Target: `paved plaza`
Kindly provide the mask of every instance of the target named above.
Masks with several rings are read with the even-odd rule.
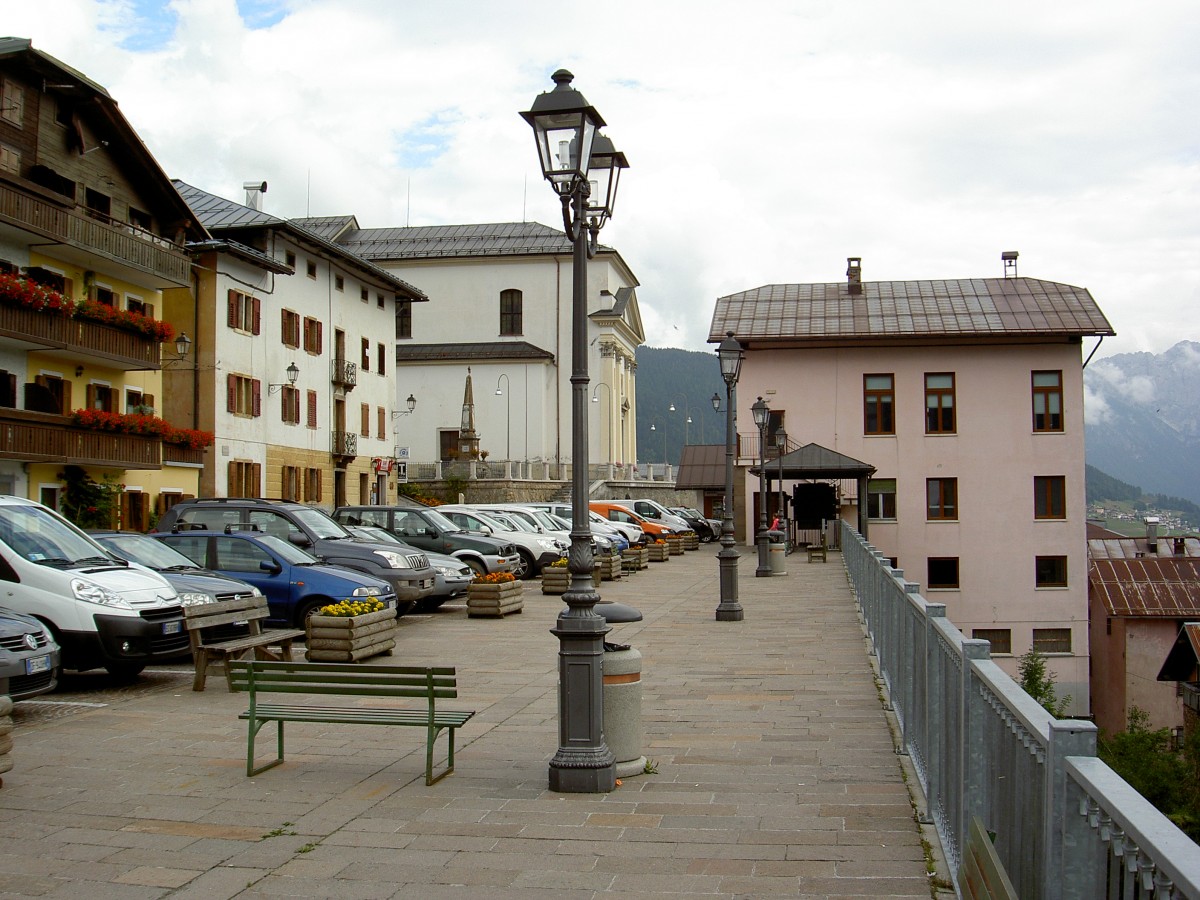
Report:
[[[499,619],[468,619],[464,604],[401,620],[397,654],[378,663],[457,666],[460,698],[446,704],[478,711],[459,735],[455,773],[431,787],[424,784],[424,735],[420,729],[291,724],[286,763],[252,779],[244,775],[246,695],[229,695],[219,674],[195,694],[186,664],[156,670],[135,689],[47,696],[48,703],[17,704],[14,763],[0,791],[0,896],[106,898],[328,897],[332,898],[731,897],[930,897],[930,884],[919,830],[875,682],[840,553],[822,565],[791,555],[786,576],[755,578],[753,548],[743,548],[739,588],[746,621],[718,624],[715,543],[599,588],[602,597],[642,609],[644,621],[615,627],[609,639],[631,644],[643,653],[643,750],[657,771],[628,778],[608,795],[555,794],[547,789],[548,764],[557,749],[557,640],[549,633],[562,602],[526,582],[524,613]],[[274,751],[270,725],[260,737],[260,757]],[[69,686],[106,683],[107,675],[70,678]]]

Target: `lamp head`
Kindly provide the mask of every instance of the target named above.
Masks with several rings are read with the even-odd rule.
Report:
[[[520,113],[533,129],[543,175],[560,195],[569,195],[579,182],[587,181],[596,129],[605,124],[598,112],[588,103],[581,93],[570,87],[574,75],[565,69],[560,69],[552,75],[556,88],[538,95],[529,111]]]
[[[406,401],[407,408],[410,413],[414,410],[417,402],[415,397],[411,392]]]
[[[175,342],[176,353],[180,359],[184,358],[188,355],[192,342],[185,332],[181,332]]]
[[[769,421],[769,415],[770,411],[768,406],[760,395],[751,408],[754,423],[761,431],[765,429]]]
[[[591,188],[585,211],[587,217],[595,221],[597,227],[602,227],[613,214],[620,172],[629,166],[624,154],[616,149],[609,138],[601,134],[595,134],[589,167],[589,177]]]
[[[287,378],[290,385],[294,385],[299,377],[299,370],[294,361],[289,365],[286,371]]]
[[[722,377],[729,386],[737,383],[739,377],[741,365],[744,355],[742,345],[734,338],[734,332],[729,331],[717,350],[720,363]]]
[[[719,412],[721,407],[721,399],[719,395],[715,391],[710,400],[713,407],[714,411]]]

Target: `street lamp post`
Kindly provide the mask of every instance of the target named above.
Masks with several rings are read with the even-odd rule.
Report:
[[[778,495],[777,516],[783,527],[783,532],[787,533],[787,522],[784,510],[784,488],[783,484],[784,474],[783,458],[786,453],[787,433],[781,425],[777,430],[775,436],[779,466],[779,484]]]
[[[598,404],[599,402],[598,392],[600,387],[607,388],[609,407],[608,405],[609,419],[607,423],[607,428],[602,427],[602,432],[607,431],[609,438],[607,445],[607,461],[610,465],[614,460],[613,446],[612,411],[612,387],[605,382],[601,381],[594,386],[590,402]]]
[[[726,405],[725,480],[722,516],[721,549],[718,553],[720,592],[720,600],[715,615],[716,621],[743,621],[744,611],[738,600],[738,563],[741,556],[734,548],[733,491],[733,469],[735,436],[735,392],[743,355],[742,348],[732,332],[727,332],[727,336],[717,349],[722,376],[727,388]],[[720,398],[715,392],[712,399],[714,410],[719,412]]]
[[[759,512],[759,528],[756,540],[758,551],[758,565],[755,573],[756,577],[766,577],[771,575],[769,560],[769,539],[767,534],[768,526],[766,515],[766,492],[765,449],[766,433],[770,418],[770,409],[761,396],[751,408],[754,421],[759,430],[760,493]]]
[[[505,396],[506,400],[506,463],[512,459],[511,454],[511,386],[508,373],[501,373],[497,381],[497,386],[495,392],[495,396]],[[505,383],[505,390],[501,391],[500,384],[502,378]]]
[[[682,401],[683,403],[685,415],[685,438],[684,445],[690,444],[689,430],[692,423],[692,419],[690,415],[690,408],[687,403]],[[673,401],[669,405],[668,412],[675,413],[677,409]]]
[[[552,75],[555,88],[536,97],[530,110],[521,114],[533,129],[542,172],[561,200],[565,234],[573,243],[571,343],[572,369],[572,525],[569,555],[570,587],[562,596],[567,608],[560,610],[553,633],[559,640],[559,748],[549,764],[549,789],[562,792],[591,793],[615,789],[615,759],[603,736],[603,641],[610,628],[594,608],[600,597],[595,589],[588,500],[588,427],[587,260],[597,249],[599,231],[612,213],[620,170],[628,166],[623,154],[616,151],[611,141],[595,133],[606,123],[577,90],[570,88],[573,75],[562,68]]]

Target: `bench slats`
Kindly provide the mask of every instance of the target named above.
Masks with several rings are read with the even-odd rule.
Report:
[[[280,719],[296,721],[348,724],[416,725],[425,726],[429,724],[429,716],[425,709],[400,709],[318,706],[297,706],[258,703],[254,714],[259,718]],[[460,727],[474,714],[467,712],[453,712],[439,711],[434,715],[433,724],[439,727]],[[241,719],[249,719],[251,715],[247,712],[240,715]]]

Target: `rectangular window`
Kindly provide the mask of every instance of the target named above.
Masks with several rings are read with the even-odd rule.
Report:
[[[261,300],[231,289],[228,293],[227,306],[227,324],[230,328],[256,335],[260,333],[261,317]]]
[[[289,501],[298,502],[301,498],[300,492],[301,488],[301,468],[291,466],[283,466],[281,474],[281,498]]]
[[[385,296],[381,293],[377,293],[376,298],[377,308],[384,309],[385,307]]]
[[[107,412],[117,412],[116,404],[119,399],[116,391],[109,385],[101,383],[91,383],[86,386],[86,408],[99,410]]]
[[[281,312],[281,341],[283,345],[293,348],[299,348],[301,344],[301,317],[297,312],[283,308]]]
[[[957,478],[952,478],[927,479],[927,519],[932,520],[957,520]]]
[[[281,421],[290,424],[300,424],[300,390],[292,386],[285,386],[281,389]]]
[[[296,265],[297,259],[296,254],[292,251],[285,251],[285,261],[286,265],[294,270]]]
[[[867,486],[868,518],[878,520],[896,520],[896,479],[869,479]]]
[[[21,127],[23,123],[24,95],[21,85],[8,79],[4,79],[3,83],[2,98],[0,105],[0,116],[5,122]]]
[[[1033,630],[1033,649],[1042,654],[1070,654],[1072,650],[1071,628],[1042,628]]]
[[[412,301],[405,300],[397,302],[396,319],[396,336],[398,339],[405,338],[410,338],[413,336],[412,325]]]
[[[1065,519],[1065,476],[1038,476],[1034,478],[1035,498],[1035,519]]]
[[[94,285],[91,292],[91,299],[96,302],[110,307],[115,308],[117,301],[117,294],[111,288],[101,285]]]
[[[928,589],[959,589],[959,559],[955,557],[930,557],[927,562],[928,578]]]
[[[1032,396],[1033,432],[1059,432],[1063,431],[1062,406],[1062,371],[1032,371]]]
[[[1068,586],[1067,575],[1067,556],[1037,556],[1035,563],[1035,582],[1037,587],[1064,587]]]
[[[361,403],[361,423],[360,434],[364,437],[370,437],[370,418],[371,408],[369,403]]]
[[[385,366],[385,361],[386,357],[385,344],[381,343],[377,343],[377,372],[381,375],[386,375]]]
[[[340,292],[344,291],[344,278],[341,274],[337,274],[334,279],[335,289]]]
[[[317,417],[318,411],[318,397],[317,392],[310,389],[307,393],[307,427],[315,429],[318,425]]]
[[[234,497],[256,498],[261,497],[261,464],[244,461],[231,461],[228,466],[228,475],[227,496]]]
[[[308,260],[306,263],[306,274],[308,278],[315,280],[317,276],[317,266],[314,261]]]
[[[149,213],[130,206],[128,209],[128,218],[129,224],[142,231],[149,233],[153,231],[153,220]]]
[[[155,411],[154,404],[155,400],[154,395],[131,389],[126,389],[126,397],[125,410],[126,414],[134,414],[153,415]]]
[[[382,438],[386,435],[387,427],[387,415],[384,407],[377,407],[377,425],[376,434],[378,438]]]
[[[370,349],[371,343],[369,338],[361,338],[361,370],[365,372],[370,371]]]
[[[516,336],[522,334],[522,291],[513,289],[501,291],[500,298],[500,336]]]
[[[360,289],[360,298],[363,303],[369,302],[369,290],[364,287]]]
[[[306,352],[318,355],[322,353],[323,339],[323,322],[310,317],[305,317],[303,324],[303,344]]]
[[[261,413],[261,382],[257,379],[230,373],[227,377],[227,411],[239,416],[258,417]]]
[[[894,424],[894,376],[890,374],[864,375],[864,433],[868,435],[891,435],[895,433]]]
[[[986,640],[991,644],[990,653],[994,655],[1008,655],[1012,653],[1011,642],[1011,629],[981,629],[972,630],[972,638]]]
[[[953,373],[926,373],[925,381],[926,434],[950,434],[955,433],[954,403],[955,399],[955,377]]]
[[[0,144],[0,170],[14,174],[21,175],[21,158],[20,151],[16,148],[6,144]]]
[[[155,309],[153,304],[147,303],[140,297],[130,294],[126,294],[125,299],[126,309],[130,311],[150,318],[154,318]]]
[[[105,220],[109,219],[111,212],[111,196],[90,188],[85,188],[85,204],[90,215],[95,218],[99,218]]]
[[[304,500],[307,502],[320,502],[322,499],[322,470],[317,468],[309,468],[305,470],[305,478],[304,489],[305,493]]]

